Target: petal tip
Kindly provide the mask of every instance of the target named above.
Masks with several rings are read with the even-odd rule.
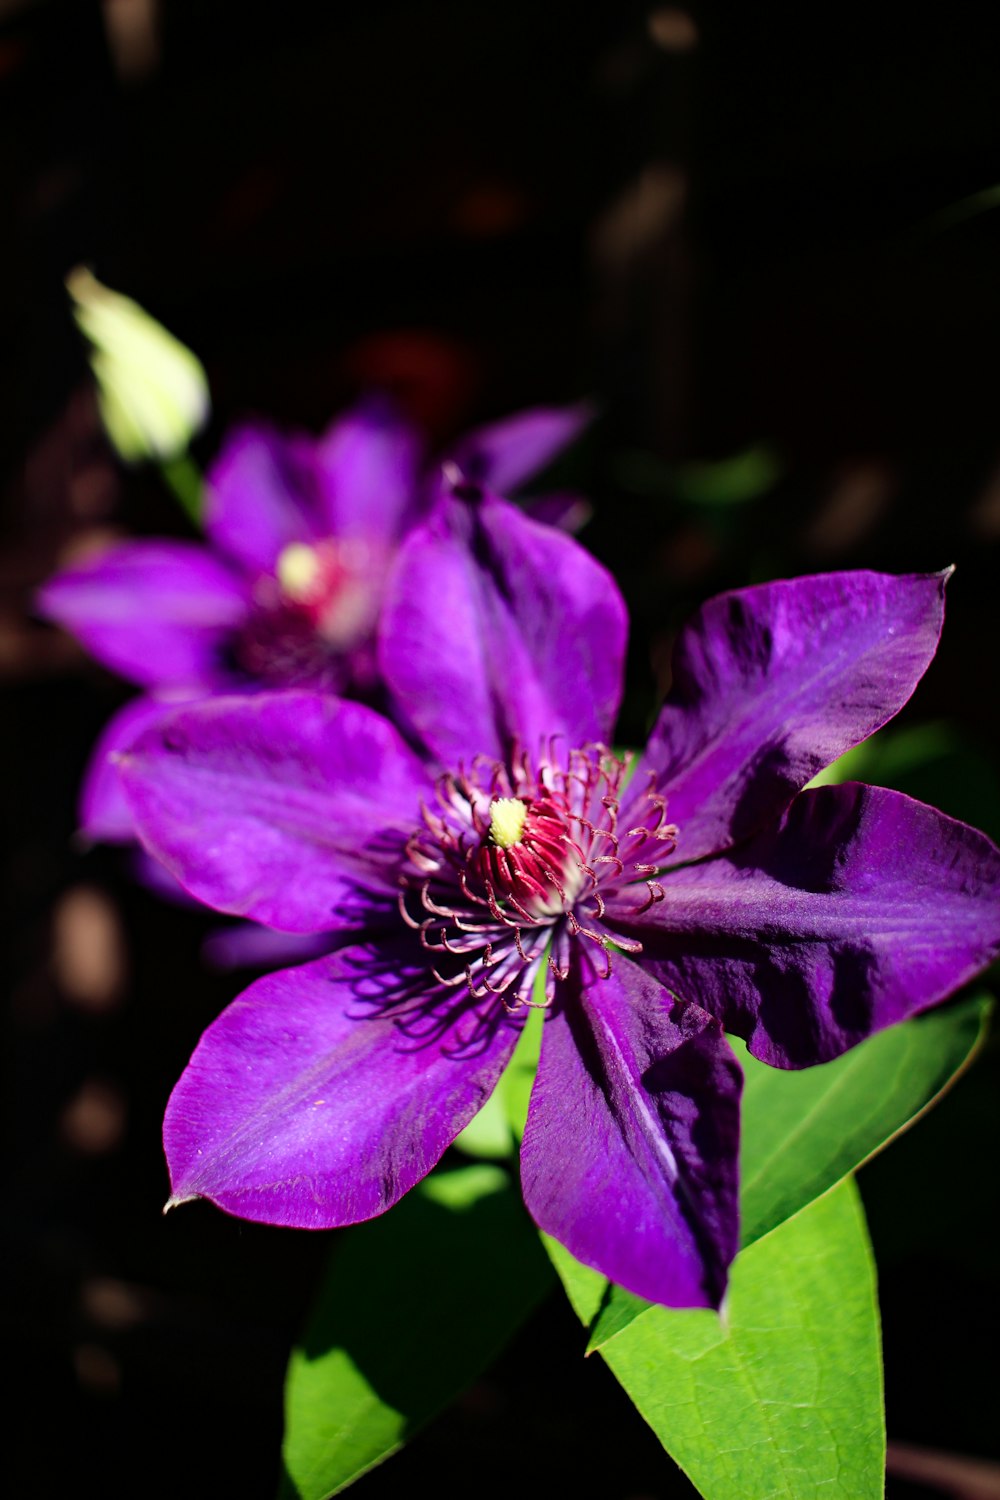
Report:
[[[196,1193],[188,1194],[172,1194],[163,1206],[162,1213],[165,1217],[172,1210],[186,1203],[194,1201],[201,1195]]]

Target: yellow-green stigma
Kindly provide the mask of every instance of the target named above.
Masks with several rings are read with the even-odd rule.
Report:
[[[510,849],[520,841],[524,826],[527,810],[526,803],[516,798],[499,798],[490,803],[491,818],[488,838],[496,845],[503,849]]]
[[[277,559],[276,574],[279,584],[286,597],[298,603],[307,603],[312,601],[321,583],[322,566],[315,549],[303,543],[294,542],[285,546]]]

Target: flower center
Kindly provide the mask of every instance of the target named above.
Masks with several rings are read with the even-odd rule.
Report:
[[[496,845],[505,850],[509,850],[521,840],[527,813],[527,805],[518,798],[497,798],[490,805],[491,818],[488,838]]]
[[[328,539],[314,543],[292,542],[282,548],[272,573],[257,580],[250,617],[231,647],[238,670],[269,686],[314,686],[330,690],[341,690],[364,666],[365,646],[373,630],[381,596],[384,562],[367,543],[359,539]],[[348,652],[358,658],[347,664]]]
[[[288,544],[281,552],[276,563],[275,576],[285,609],[300,611],[323,640],[334,649],[346,649],[373,623],[371,563],[370,548],[363,542],[351,539],[337,540],[330,539],[313,545],[297,542]]]
[[[489,805],[490,825],[478,848],[467,857],[466,872],[484,892],[492,892],[497,904],[520,915],[527,923],[548,923],[571,909],[586,882],[586,853],[573,836],[574,816],[566,796],[543,787],[528,800],[508,797],[495,798]]]
[[[510,1010],[523,1004],[552,1003],[555,982],[568,974],[573,942],[583,939],[600,949],[605,973],[610,973],[610,945],[636,951],[640,944],[603,930],[607,897],[622,886],[639,886],[644,911],[665,894],[653,877],[676,843],[676,829],[666,822],[666,799],[651,785],[644,795],[630,796],[628,806],[641,808],[642,826],[619,828],[619,811],[628,765],[600,745],[559,755],[553,742],[536,762],[517,752],[508,764],[475,761],[472,771],[443,776],[437,784],[435,805],[424,807],[424,823],[408,841],[399,908],[426,948],[440,956],[434,971],[442,984],[468,984],[473,995],[500,994]],[[545,969],[545,1002],[533,998],[535,979]],[[660,845],[650,862],[651,841]]]

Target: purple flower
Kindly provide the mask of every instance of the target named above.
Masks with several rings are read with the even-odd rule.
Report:
[[[436,1163],[496,1085],[530,1005],[546,1007],[541,1054],[520,1157],[524,1198],[534,1220],[581,1260],[637,1294],[671,1306],[719,1305],[737,1241],[739,1071],[722,1028],[746,1037],[754,1054],[784,1068],[816,1063],[943,998],[989,961],[1000,945],[1000,854],[983,835],[897,793],[854,784],[802,790],[819,769],[879,727],[903,705],[934,654],[942,620],[944,576],[828,575],[760,586],[710,600],[678,639],[673,688],[633,774],[607,749],[618,702],[626,616],[613,582],[575,543],[487,497],[446,500],[405,542],[382,617],[380,660],[399,720],[424,757],[370,707],[305,693],[227,699],[179,711],[139,739],[122,772],[144,842],[202,901],[294,932],[332,931],[341,946],[322,959],[257,980],[205,1033],[167,1108],[165,1139],[175,1202],[200,1195],[247,1219],[312,1228],[348,1224],[385,1211]]]
[[[97,659],[147,691],[110,721],[96,749],[84,782],[80,811],[84,831],[96,838],[130,840],[132,820],[122,797],[112,758],[161,713],[165,701],[296,686],[370,697],[379,686],[374,632],[390,570],[402,538],[429,510],[433,489],[420,434],[384,400],[369,400],[334,422],[319,440],[281,433],[261,424],[244,426],[229,438],[207,476],[206,545],[165,539],[125,542],[52,578],[39,595],[40,612],[73,632]],[[529,410],[465,437],[450,458],[462,471],[513,491],[577,436],[590,414],[581,407]],[[552,497],[552,504],[565,510],[573,497]]]

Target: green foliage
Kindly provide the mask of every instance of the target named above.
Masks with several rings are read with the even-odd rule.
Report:
[[[876,1034],[833,1062],[789,1074],[752,1059],[742,1043],[733,1043],[745,1071],[741,1172],[742,1241],[745,1246],[765,1234],[854,1169],[914,1121],[967,1064],[985,1034],[991,1003],[990,996],[978,993]]]
[[[821,1494],[846,1500],[875,1500],[883,1494],[885,1449],[879,1328],[874,1269],[861,1208],[854,1182],[849,1179],[740,1254],[736,1261],[723,1314],[650,1308],[603,1346],[602,1355],[655,1433],[707,1500],[796,1500]]]
[[[552,1284],[552,1273],[508,1174],[500,1167],[481,1164],[432,1175],[387,1214],[339,1235],[320,1296],[290,1363],[286,1391],[285,1473],[280,1493],[284,1500],[321,1500],[338,1492],[395,1451],[485,1368]]]
[[[830,1063],[799,1071],[778,1070],[751,1057],[742,1041],[731,1040],[745,1072],[741,1140],[741,1209],[742,1243],[745,1248],[817,1198],[890,1141],[917,1118],[967,1064],[985,1034],[991,1003],[990,996],[979,993],[879,1033]],[[591,1330],[590,1349],[600,1348],[650,1305],[620,1288],[609,1284]]]
[[[668,463],[654,454],[640,451],[622,453],[618,462],[618,478],[623,486],[634,493],[656,497],[667,497],[693,507],[723,508],[740,505],[757,499],[771,490],[782,476],[784,466],[775,451],[765,444],[757,444],[725,459],[710,461],[695,461],[677,465]]]

